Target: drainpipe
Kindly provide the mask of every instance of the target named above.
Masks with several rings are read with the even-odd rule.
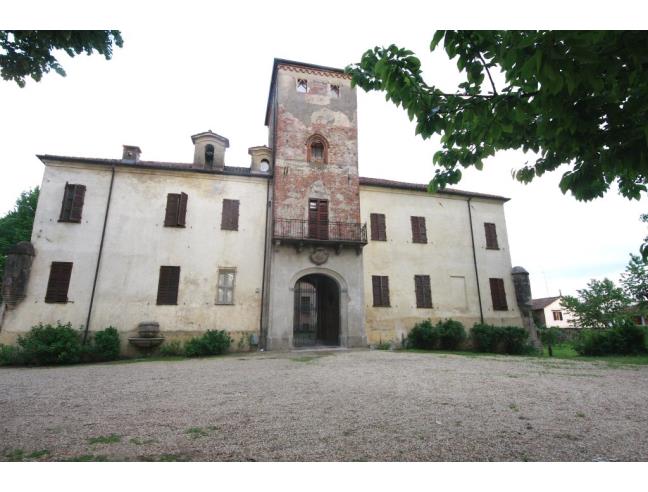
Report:
[[[478,298],[480,314],[480,321],[482,325],[484,322],[481,294],[478,270],[474,237],[473,224],[471,209],[471,204],[472,196],[467,202],[470,227],[473,257],[474,267],[476,279]]]
[[[88,310],[87,319],[83,336],[83,344],[86,344],[90,323],[96,287],[102,254],[104,243],[107,221],[111,201],[115,172],[115,164],[112,164],[111,177],[105,213],[100,244],[98,254],[92,289],[91,293],[91,297]]]
[[[274,219],[273,197],[270,197],[270,187],[273,183],[275,170],[276,158],[276,143],[277,121],[277,88],[275,84],[275,91],[273,97],[273,122],[272,145],[272,162],[271,173],[268,179],[266,203],[266,214],[265,241],[263,267],[263,280],[262,285],[259,347],[260,349],[267,350],[267,340],[268,310],[266,296],[266,285],[269,285],[270,279],[270,267],[266,260],[271,247],[272,242],[271,231],[269,234],[270,218]]]

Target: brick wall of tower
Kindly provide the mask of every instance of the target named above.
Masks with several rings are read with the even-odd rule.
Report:
[[[280,65],[277,72],[275,99],[276,105],[274,192],[274,218],[307,219],[308,198],[324,198],[329,200],[329,221],[360,222],[357,144],[357,107],[355,90],[350,87],[350,80],[345,74]],[[328,141],[328,162],[324,164],[311,164],[307,162],[307,140],[314,134],[321,134]],[[296,90],[297,79],[305,79],[308,83],[308,93],[301,93]],[[339,97],[332,96],[328,91],[331,84],[339,86]]]

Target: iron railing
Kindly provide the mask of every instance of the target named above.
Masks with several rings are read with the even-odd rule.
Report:
[[[296,219],[274,219],[273,224],[273,237],[276,239],[287,240],[310,241],[325,241],[343,243],[367,244],[367,231],[366,224],[343,222],[315,221]]]

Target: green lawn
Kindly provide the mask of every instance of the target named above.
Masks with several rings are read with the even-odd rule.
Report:
[[[611,365],[648,365],[648,355],[622,356],[581,356],[575,351],[571,345],[567,344],[563,344],[553,347],[553,358],[558,359],[565,359],[587,361],[600,361],[605,362]],[[543,357],[549,357],[546,347],[543,352]]]

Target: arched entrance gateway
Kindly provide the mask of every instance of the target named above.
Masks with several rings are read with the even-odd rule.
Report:
[[[336,281],[330,277],[322,274],[310,274],[302,277],[295,283],[294,295],[293,347],[304,347],[320,345],[325,346],[340,346],[340,289]]]

